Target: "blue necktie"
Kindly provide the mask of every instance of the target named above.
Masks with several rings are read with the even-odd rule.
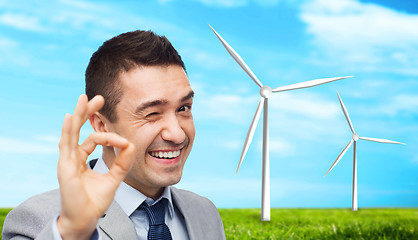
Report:
[[[171,234],[169,229],[167,225],[165,223],[165,210],[167,206],[168,200],[164,198],[157,203],[151,206],[150,206],[144,201],[138,208],[138,209],[143,210],[147,213],[148,217],[149,217],[150,223],[148,234],[148,240],[172,240]]]

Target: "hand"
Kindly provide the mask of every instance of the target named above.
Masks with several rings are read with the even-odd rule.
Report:
[[[89,239],[96,227],[99,218],[103,216],[113,200],[116,190],[131,168],[134,150],[134,145],[115,133],[102,133],[96,132],[92,134],[80,145],[78,144],[80,131],[82,126],[92,114],[100,110],[104,104],[104,100],[102,96],[96,96],[90,102],[84,94],[80,96],[73,115],[66,114],[63,125],[61,139],[59,145],[58,178],[60,187],[61,201],[61,212],[57,223],[58,229],[63,239]],[[104,175],[100,174],[89,169],[86,163],[87,158],[94,150],[97,145],[112,146],[121,149],[113,165],[108,173]]]

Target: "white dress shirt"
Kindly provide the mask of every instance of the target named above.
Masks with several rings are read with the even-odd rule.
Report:
[[[165,222],[170,230],[173,240],[187,240],[189,239],[185,223],[184,217],[178,209],[172,202],[170,186],[166,187],[165,188],[161,197],[155,201],[153,199],[149,198],[124,182],[121,183],[116,192],[114,200],[118,203],[123,211],[128,215],[135,227],[139,239],[147,239],[147,236],[149,228],[149,218],[145,211],[137,209],[141,203],[145,201],[150,206],[155,204],[163,198],[168,199],[168,207],[165,214]],[[109,170],[101,156],[97,161],[93,169],[95,171],[102,174],[106,174]],[[61,239],[56,225],[56,221],[53,221],[53,228],[55,239]],[[93,239],[97,239],[97,229],[91,238]]]

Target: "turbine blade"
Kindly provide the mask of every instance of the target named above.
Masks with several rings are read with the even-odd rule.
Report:
[[[257,85],[261,88],[263,85],[251,70],[244,61],[226,41],[209,25],[209,27],[210,27],[221,42],[222,44],[228,52],[232,57],[241,67],[250,77]]]
[[[325,177],[338,163],[344,155],[350,146],[353,144],[354,140],[352,138],[351,140],[348,144],[342,151],[334,162],[330,168],[324,176]]]
[[[338,92],[337,90],[337,93],[340,103],[341,106],[346,119],[349,125],[352,132],[353,133],[355,133],[355,130],[354,129],[348,113]]]
[[[255,114],[249,129],[247,134],[246,138],[242,152],[236,173],[237,174],[243,160],[252,141],[257,124],[261,113],[261,111],[263,108],[264,98],[261,98],[259,103]]]
[[[361,139],[371,141],[377,142],[384,143],[399,144],[406,145],[405,143],[398,142],[390,140],[384,139],[375,138],[365,137],[358,137]]]
[[[323,84],[330,82],[339,80],[352,77],[353,76],[346,76],[344,77],[327,78],[321,79],[317,79],[303,82],[289,85],[280,87],[278,87],[272,90],[272,92],[278,92],[292,90],[298,89],[311,87]]]

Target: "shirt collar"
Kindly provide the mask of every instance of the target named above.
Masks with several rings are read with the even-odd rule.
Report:
[[[171,193],[171,187],[169,186],[165,187],[163,192],[160,198],[155,201],[153,199],[149,198],[139,191],[122,181],[115,194],[114,200],[119,204],[124,212],[129,216],[133,213],[140,204],[145,201],[150,205],[154,204],[161,200],[162,198],[166,198],[168,201],[168,206],[170,217],[173,217],[174,211],[174,207],[172,202]],[[93,170],[101,174],[106,174],[109,170],[102,157],[100,157],[97,162],[93,168]]]

